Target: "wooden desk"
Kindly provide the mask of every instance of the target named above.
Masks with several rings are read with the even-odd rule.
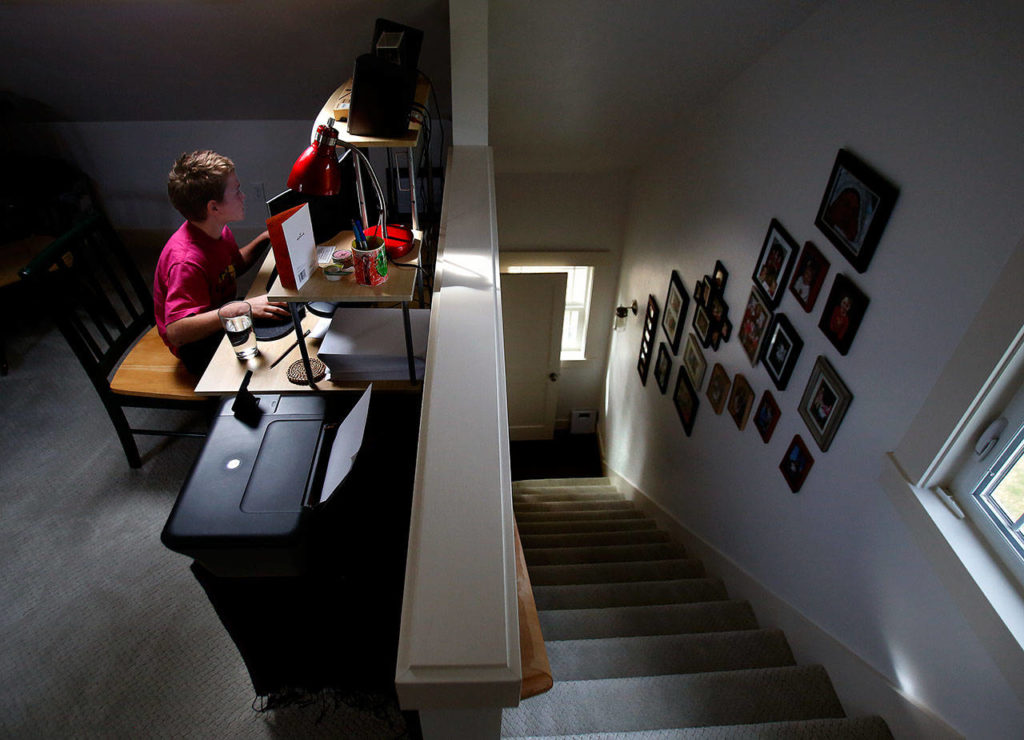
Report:
[[[206,395],[228,395],[236,393],[248,369],[254,370],[248,388],[252,393],[301,393],[311,391],[343,391],[365,389],[371,381],[378,390],[411,390],[419,388],[419,384],[403,380],[345,381],[336,383],[328,379],[314,385],[293,383],[286,378],[289,365],[302,358],[300,349],[297,345],[274,368],[269,367],[296,339],[295,331],[290,331],[278,340],[257,342],[261,353],[250,361],[239,361],[225,335],[209,365],[195,389],[196,393]],[[273,250],[267,254],[245,298],[249,298],[268,293],[271,299],[292,302],[324,301],[341,302],[408,302],[412,297],[417,281],[418,269],[389,267],[389,280],[381,286],[374,288],[357,285],[351,275],[343,276],[341,281],[327,281],[319,269],[298,292],[281,288],[279,278],[275,278],[270,290],[266,288],[275,264]],[[418,264],[419,250],[418,245],[398,262],[413,265]],[[312,329],[321,319],[308,312],[302,322],[303,329]],[[343,232],[328,243],[347,244],[352,240],[352,232]],[[313,356],[320,345],[320,340],[306,337],[307,351]]]

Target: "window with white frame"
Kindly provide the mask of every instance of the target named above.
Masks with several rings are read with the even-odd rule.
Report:
[[[512,273],[565,273],[567,277],[566,295],[560,360],[585,360],[587,327],[588,328],[594,269],[591,265],[573,266],[552,266],[522,265],[506,267],[506,271]]]
[[[1023,584],[1024,581],[1024,486],[1024,388],[1022,388],[996,421],[975,442],[975,448],[970,460],[961,467],[951,483],[952,494],[985,537],[995,552]]]

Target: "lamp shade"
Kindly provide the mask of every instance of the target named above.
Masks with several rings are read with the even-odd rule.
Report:
[[[337,130],[333,128],[333,120],[326,125],[322,124],[318,127],[315,140],[299,157],[294,164],[287,181],[287,187],[298,192],[311,195],[337,195],[341,189],[341,180],[339,164],[336,156]]]

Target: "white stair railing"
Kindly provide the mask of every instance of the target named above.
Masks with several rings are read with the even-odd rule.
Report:
[[[418,709],[424,738],[498,738],[502,707],[518,705],[521,680],[514,542],[493,168],[490,148],[483,146],[452,147],[449,155],[431,317],[395,688],[403,709]]]

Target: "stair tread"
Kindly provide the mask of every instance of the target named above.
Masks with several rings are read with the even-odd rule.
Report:
[[[551,735],[607,731],[620,731],[715,725],[727,725],[842,717],[844,713],[826,672],[819,666],[788,666],[779,667],[691,674],[556,682],[550,691],[532,698],[513,709],[502,712],[502,735]]]
[[[727,593],[721,579],[702,577],[658,581],[537,586],[533,588],[537,610],[568,609],[702,602],[727,599]]]
[[[674,558],[673,559],[630,561],[622,562],[537,565],[529,566],[528,570],[532,586],[568,584],[634,582],[664,580],[668,579],[701,577],[705,575],[703,564],[699,559]]]
[[[554,610],[537,614],[545,640],[570,639],[590,639],[613,636],[647,635],[673,633],[696,633],[757,628],[758,624],[750,604],[744,600],[726,600],[699,603]]]
[[[633,676],[678,674],[795,665],[793,655],[782,631],[776,628],[722,632],[547,641],[545,645],[553,677],[559,681]]]
[[[892,736],[884,720],[878,716],[851,718],[830,718],[736,725],[632,731],[609,733],[605,732],[554,736],[522,736],[508,737],[508,740],[629,740],[891,740]]]

